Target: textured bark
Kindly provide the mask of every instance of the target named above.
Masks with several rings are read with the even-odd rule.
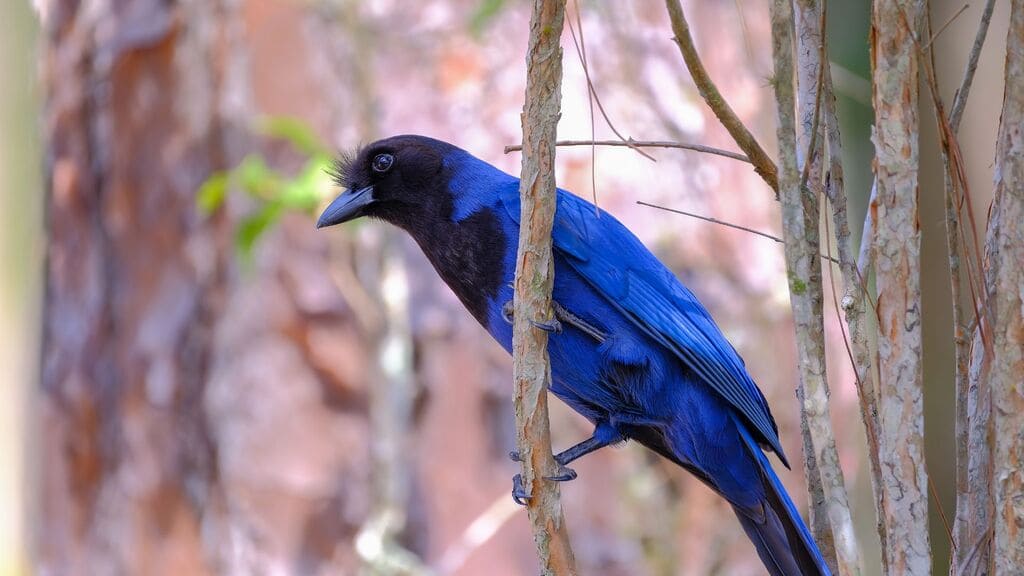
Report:
[[[802,131],[798,144],[795,130],[793,80],[793,11],[789,0],[776,0],[772,5],[773,52],[775,67],[775,87],[779,121],[778,134],[780,154],[780,196],[782,203],[783,231],[791,305],[794,320],[800,377],[798,396],[801,400],[801,418],[804,438],[805,468],[812,499],[811,522],[815,537],[834,571],[839,574],[859,574],[859,563],[847,496],[830,420],[824,340],[822,271],[820,258],[819,209],[823,136],[821,132],[819,95],[821,42],[819,13],[812,3],[803,3],[797,30],[799,62],[798,81],[800,101],[798,106]],[[802,187],[797,145],[801,151],[810,151],[803,159],[810,189]]]
[[[992,363],[989,371],[994,439],[993,473],[994,535],[991,552],[995,575],[1019,574],[1024,564],[1024,225],[1024,84],[1024,0],[1013,0],[1007,41],[1004,98],[997,141],[995,172],[995,192],[986,239],[986,308],[989,316],[992,345]]]
[[[897,0],[877,0],[872,7],[872,56],[875,161],[877,184],[877,221],[873,240],[878,297],[877,310],[879,325],[879,445],[882,473],[882,520],[886,523],[885,560],[887,574],[929,574],[932,568],[928,527],[928,478],[925,470],[921,339],[920,266],[920,231],[918,225],[918,64],[915,41],[922,14],[920,3]]]
[[[522,461],[522,485],[531,496],[527,508],[543,573],[547,575],[576,574],[575,563],[562,510],[558,484],[543,478],[556,475],[557,465],[552,456],[547,401],[550,367],[547,351],[548,334],[532,325],[531,321],[546,321],[552,319],[551,300],[554,272],[551,235],[556,205],[556,189],[554,169],[556,131],[560,113],[562,70],[560,39],[564,21],[565,0],[535,0],[531,19],[527,63],[527,84],[523,118],[523,153],[520,192],[522,207],[515,285],[515,319],[513,337],[513,352],[517,443]]]
[[[877,396],[873,371],[874,366],[869,337],[873,329],[866,314],[868,297],[864,279],[859,270],[858,258],[854,253],[848,215],[848,205],[843,168],[843,151],[830,68],[823,68],[822,122],[825,130],[828,165],[825,192],[831,204],[837,255],[843,283],[843,290],[839,305],[843,311],[849,331],[849,348],[855,372],[860,413],[866,436],[868,462],[873,496],[876,528],[882,549],[886,540],[885,525],[882,521],[881,490],[882,474],[880,465]],[[871,246],[869,229],[866,225],[863,246]],[[868,217],[866,224],[873,226],[873,218]],[[802,10],[798,1],[798,13]]]

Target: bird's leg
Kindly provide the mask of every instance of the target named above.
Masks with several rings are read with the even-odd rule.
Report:
[[[578,329],[600,343],[606,341],[607,335],[591,324],[575,315],[557,302],[553,300],[552,307],[554,314],[554,319],[548,322],[530,321],[535,327],[550,332],[560,333],[562,329],[562,324],[567,324]],[[514,316],[514,308],[513,301],[509,300],[502,306],[502,316],[507,323],[512,324]]]
[[[559,465],[559,470],[557,474],[552,476],[545,476],[546,480],[559,482],[570,481],[577,477],[577,473],[566,465],[585,455],[621,440],[621,436],[616,435],[614,439],[607,439],[595,431],[595,435],[555,455],[554,459]],[[522,484],[521,474],[516,474],[513,479],[513,500],[520,505],[525,505],[525,501],[529,499]],[[510,451],[509,456],[513,461],[520,462],[521,458],[517,451]]]
[[[607,336],[597,328],[570,312],[556,301],[552,300],[552,305],[555,317],[562,322],[575,327],[600,343],[602,343],[606,340]]]
[[[531,325],[546,332],[553,333],[561,333],[562,327],[556,314],[551,320],[545,321],[530,320]],[[514,320],[514,305],[513,300],[508,300],[502,307],[502,318],[509,324],[513,324]]]

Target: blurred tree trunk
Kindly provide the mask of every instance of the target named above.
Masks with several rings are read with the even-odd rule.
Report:
[[[255,7],[235,0],[158,2],[85,3],[56,1],[42,3],[48,233],[41,383],[39,562],[44,573],[175,574],[343,571],[356,565],[350,541],[366,516],[367,402],[362,388],[362,341],[329,274],[324,246],[311,243],[312,226],[284,221],[255,257],[256,273],[242,274],[235,265],[231,231],[237,205],[206,219],[195,208],[196,189],[215,171],[237,164],[249,145],[242,123],[251,115],[241,10]]]
[[[224,280],[217,254],[225,253],[222,221],[202,221],[194,207],[194,192],[211,172],[225,165],[225,125],[218,112],[216,87],[221,86],[220,71],[214,68],[213,38],[206,15],[180,4],[136,2],[104,14],[73,1],[45,3],[44,77],[48,228],[42,379],[42,476],[40,561],[51,573],[202,573],[201,512],[215,497],[218,481],[210,432],[201,414],[205,378],[210,364],[212,329],[223,298]]]

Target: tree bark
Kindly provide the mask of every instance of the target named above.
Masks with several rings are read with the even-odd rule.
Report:
[[[997,141],[995,168],[995,191],[986,240],[986,302],[992,345],[992,358],[988,374],[992,400],[992,427],[994,434],[993,477],[994,533],[991,552],[995,575],[1018,574],[1024,565],[1024,264],[1024,130],[1024,0],[1013,0],[1007,41],[1004,98]]]
[[[798,145],[795,128],[793,46],[794,17],[790,0],[776,0],[772,5],[773,51],[775,66],[775,84],[779,121],[778,133],[780,156],[780,198],[782,202],[783,232],[792,311],[795,325],[800,381],[798,390],[805,450],[805,470],[811,494],[811,525],[824,555],[836,572],[843,575],[859,573],[859,563],[846,490],[831,425],[828,396],[823,317],[823,294],[819,228],[819,194],[803,186],[798,157],[803,150],[804,174],[810,174],[811,187],[820,191],[823,136],[820,121],[822,70],[819,65],[822,46],[818,9],[804,3],[798,28],[800,65],[797,77],[800,94],[799,108],[802,131]]]
[[[878,206],[874,245],[879,329],[879,413],[880,431],[879,446],[882,474],[882,520],[886,525],[884,556],[885,570],[890,574],[931,574],[931,558],[928,525],[928,480],[925,465],[921,350],[920,232],[918,224],[918,63],[915,43],[922,13],[920,3],[901,0],[878,0],[873,4],[871,37],[872,47],[873,102],[876,120],[874,132]]]
[[[543,573],[547,575],[568,575],[577,573],[560,500],[558,483],[544,479],[557,474],[557,465],[552,456],[546,392],[550,381],[550,366],[547,351],[548,334],[532,325],[530,321],[544,321],[552,319],[551,299],[554,271],[551,234],[556,206],[556,188],[554,170],[556,131],[560,113],[562,70],[560,39],[564,21],[565,0],[535,0],[531,19],[527,63],[527,85],[523,117],[523,152],[520,189],[521,203],[521,224],[516,267],[513,349],[517,443],[522,463],[522,485],[530,496],[527,508]]]

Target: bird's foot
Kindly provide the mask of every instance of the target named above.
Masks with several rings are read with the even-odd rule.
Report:
[[[521,506],[526,506],[531,496],[525,491],[522,480],[521,474],[516,474],[513,478],[513,482],[512,497],[515,503]]]
[[[514,474],[513,481],[512,498],[518,504],[522,506],[526,506],[531,496],[524,488],[521,474]],[[559,464],[557,474],[543,477],[547,480],[555,482],[565,482],[574,480],[578,476],[575,470]],[[518,452],[512,451],[509,455],[512,460],[516,461],[520,461]]]
[[[549,333],[562,333],[562,323],[556,318],[551,318],[550,320],[544,321],[530,320],[530,324],[539,329]]]
[[[530,323],[535,327],[546,332],[553,333],[562,333],[562,325],[558,318],[557,312],[552,319],[547,321],[539,321],[531,320]],[[514,324],[514,304],[512,300],[508,300],[502,307],[501,313],[503,318],[506,323],[510,324]],[[560,305],[556,310],[561,309]]]
[[[577,474],[574,469],[560,465],[556,475],[546,476],[545,479],[557,482],[565,482],[573,480],[577,478]]]

